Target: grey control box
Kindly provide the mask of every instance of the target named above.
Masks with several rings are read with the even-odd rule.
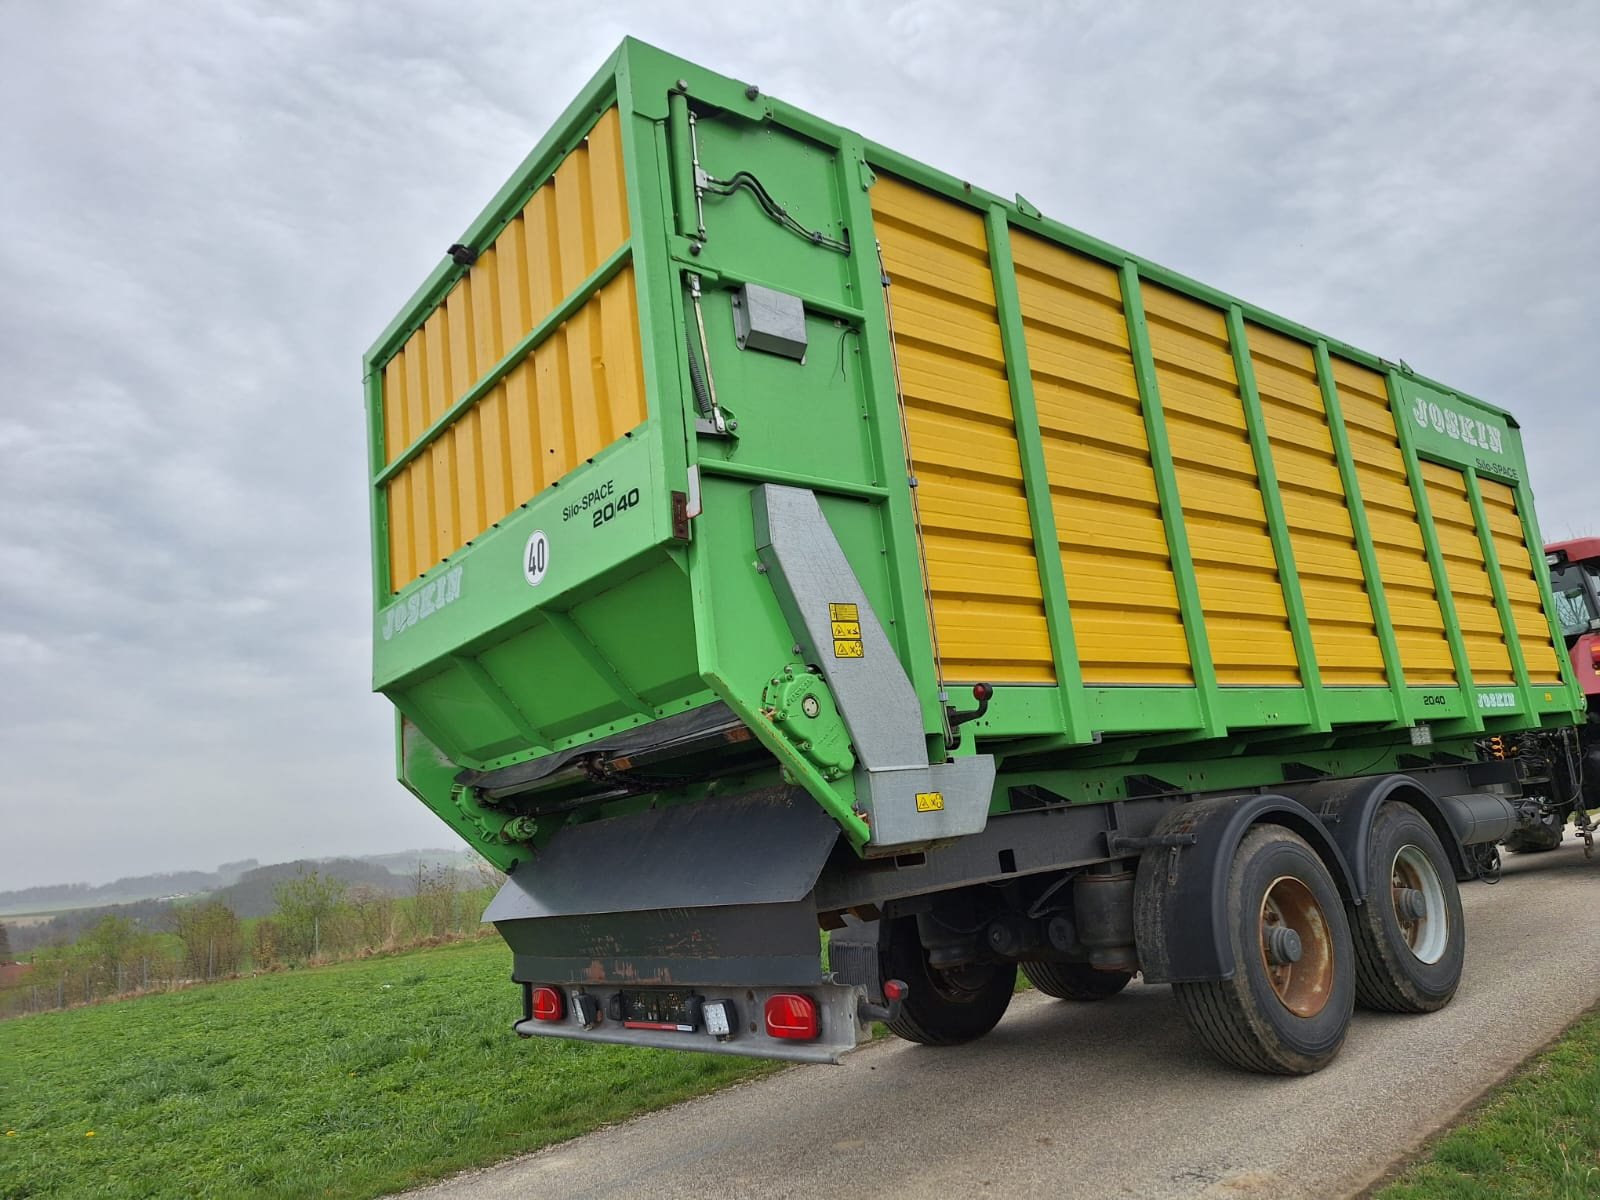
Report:
[[[799,297],[748,282],[737,289],[732,297],[732,309],[737,343],[741,349],[758,350],[800,361],[804,361],[807,345],[804,304]]]

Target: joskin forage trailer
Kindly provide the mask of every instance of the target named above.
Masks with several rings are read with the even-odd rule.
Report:
[[[375,685],[398,709],[400,779],[510,878],[487,912],[510,946],[525,1005],[517,1033],[834,1062],[883,1018],[899,1036],[940,1045],[984,1035],[1003,1015],[1019,968],[1044,992],[1072,1001],[1111,997],[1133,978],[1170,983],[1196,1036],[1229,1063],[1265,1072],[1311,1072],[1338,1052],[1355,1003],[1412,1012],[1446,1004],[1461,974],[1465,932],[1456,884],[1489,868],[1496,843],[1556,787],[1548,756],[1506,754],[1505,739],[1560,739],[1584,708],[1553,615],[1517,425],[1504,411],[1175,274],[726,78],[627,40],[455,246],[365,358],[374,544]]]

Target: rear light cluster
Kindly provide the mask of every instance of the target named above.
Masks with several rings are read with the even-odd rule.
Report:
[[[688,997],[680,1015],[671,1019],[641,1019],[631,1014],[621,992],[607,997],[604,1018],[630,1029],[672,1032],[704,1032],[722,1041],[740,1034],[740,1018],[735,1002],[729,999],[708,1000],[698,996]],[[801,993],[777,993],[765,999],[763,1010],[765,1032],[772,1038],[797,1041],[816,1040],[821,1034],[820,1010],[814,998]],[[570,1002],[562,988],[542,985],[528,988],[527,1012],[531,1019],[552,1024],[570,1020],[585,1030],[601,1024],[601,1000],[584,990],[573,993]]]

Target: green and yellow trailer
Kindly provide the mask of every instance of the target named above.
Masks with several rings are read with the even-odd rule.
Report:
[[[559,119],[365,356],[373,551],[374,684],[397,708],[399,780],[509,878],[486,914],[508,942],[524,1002],[517,1033],[834,1062],[883,1018],[898,1035],[934,1045],[976,1038],[1001,1019],[1019,969],[1051,996],[1102,1000],[1134,978],[1170,983],[1198,1038],[1232,1064],[1276,1073],[1313,1071],[1338,1052],[1355,1003],[1415,1012],[1447,1003],[1460,977],[1465,934],[1457,885],[1496,869],[1496,845],[1561,785],[1558,750],[1584,709],[1553,613],[1518,425],[1505,411],[1078,232],[1028,202],[983,191],[736,81],[628,39]]]

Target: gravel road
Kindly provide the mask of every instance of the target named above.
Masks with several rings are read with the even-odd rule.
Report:
[[[1571,841],[1558,851],[1527,857],[1510,855],[1500,885],[1464,884],[1469,956],[1461,989],[1447,1010],[1422,1017],[1358,1013],[1344,1050],[1333,1066],[1307,1079],[1274,1079],[1241,1074],[1218,1065],[1190,1041],[1168,987],[1134,985],[1118,998],[1098,1005],[1074,1005],[1031,994],[1019,996],[994,1034],[970,1046],[935,1051],[890,1039],[859,1051],[841,1067],[800,1067],[408,1195],[436,1200],[728,1197],[960,1197],[1318,1198],[1351,1196],[1365,1188],[1600,998],[1600,866]]]

